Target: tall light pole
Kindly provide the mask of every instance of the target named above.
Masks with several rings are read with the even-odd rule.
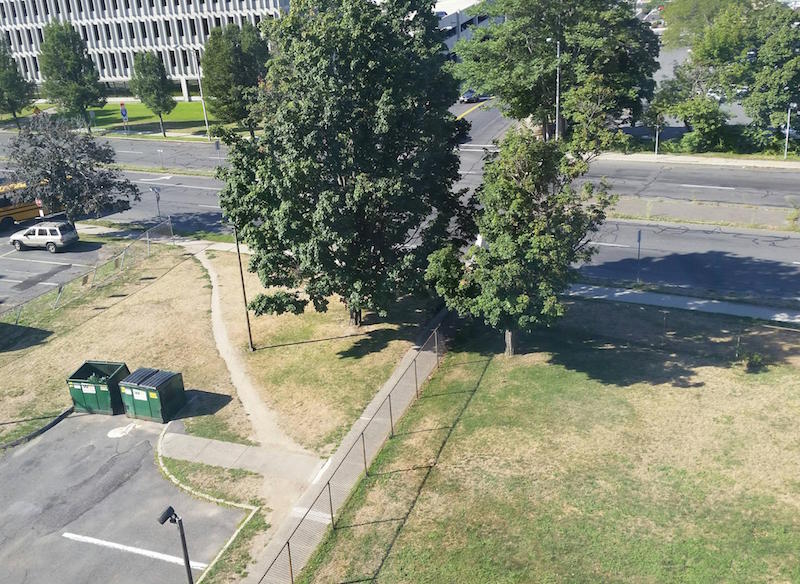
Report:
[[[235,223],[232,223],[235,240],[241,282],[241,286],[243,297],[247,328],[248,335],[249,349],[251,352],[255,350],[253,342],[249,314],[243,271],[241,256],[238,233]]]
[[[555,133],[554,135],[555,141],[559,141],[560,121],[560,76],[561,54],[561,47],[560,40],[556,40],[557,56],[557,68],[556,72],[557,76],[556,80],[555,115]],[[553,37],[547,37],[546,42],[553,42]]]
[[[172,506],[168,506],[158,518],[158,522],[162,525],[167,521],[174,524],[177,524],[181,540],[183,554],[185,567],[189,584],[194,584],[191,568],[183,525],[181,517],[177,515]]]
[[[785,136],[784,159],[785,160],[787,159],[788,155],[789,136],[790,132],[791,114],[792,110],[797,108],[798,104],[792,101],[787,108],[787,118]]]
[[[198,56],[197,57],[198,53],[194,49],[190,49],[194,58],[195,67],[197,74],[198,84],[201,102],[204,118],[207,134],[207,138],[210,142],[211,138],[210,135],[210,131],[207,113],[205,103],[202,86],[201,74]]]

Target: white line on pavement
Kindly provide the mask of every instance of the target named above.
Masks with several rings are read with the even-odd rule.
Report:
[[[796,261],[791,262],[795,265],[800,265],[800,262]]]
[[[180,557],[165,554],[141,548],[125,545],[81,535],[66,532],[61,535],[68,539],[79,542],[92,544],[117,550],[131,553],[179,565],[184,565],[184,560]],[[191,561],[190,564],[193,569],[198,570],[202,570],[206,568],[207,564],[196,561]]]
[[[220,206],[210,205],[198,204],[197,206],[205,208],[208,208],[221,210],[221,208]]]
[[[117,153],[122,153],[139,154],[143,154],[143,152],[139,151],[121,150],[116,150]]]
[[[325,472],[331,464],[332,460],[333,459],[329,458],[320,469],[312,482],[312,484],[317,484],[321,479]]]
[[[190,185],[171,183],[158,183],[158,186],[165,186],[178,187],[188,189],[194,189],[214,191],[219,191],[220,189],[216,187],[209,187]],[[140,181],[132,181],[135,183],[152,184],[152,181],[142,180]],[[152,179],[155,180],[161,180],[159,179]]]
[[[171,179],[174,176],[170,175],[166,175],[160,177],[149,179],[143,179],[138,182],[142,182],[144,183]]]
[[[459,148],[460,153],[461,152],[469,152],[482,153],[486,150],[482,149],[474,148]]]
[[[462,145],[461,144],[460,148],[466,147],[483,148],[497,148],[497,145],[493,144],[482,144],[466,143]]]
[[[630,248],[632,246],[621,244],[612,243],[600,242],[589,242],[592,244],[597,246],[610,247],[626,248]]]
[[[708,185],[684,184],[680,184],[679,186],[689,188],[703,188],[707,189],[728,190],[735,190],[735,187],[716,186]]]
[[[0,256],[0,259],[11,261],[16,261],[36,263],[47,264],[52,265],[73,266],[89,268],[94,267],[90,265],[70,262],[62,262],[41,260],[37,260],[25,258],[17,258],[2,256]]]
[[[331,517],[329,513],[313,510],[308,511],[307,516],[306,513],[307,509],[300,507],[293,507],[291,514],[294,517],[301,517],[305,516],[307,519],[315,521],[319,523],[328,524],[331,522]]]

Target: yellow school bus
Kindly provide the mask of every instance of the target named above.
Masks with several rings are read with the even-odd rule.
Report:
[[[31,202],[11,203],[11,197],[14,192],[26,187],[24,183],[11,183],[9,184],[0,185],[0,229],[4,230],[10,228],[16,223],[32,219],[44,217],[44,213],[40,201],[36,200]]]

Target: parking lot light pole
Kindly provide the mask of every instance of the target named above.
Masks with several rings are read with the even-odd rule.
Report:
[[[235,240],[241,283],[244,305],[248,335],[249,349],[251,352],[255,350],[253,343],[249,314],[243,271],[238,234],[235,223],[233,223],[233,228]]]
[[[790,131],[791,115],[792,109],[797,108],[798,104],[792,101],[787,108],[787,117],[785,137],[784,160],[786,160],[788,156],[788,148]]]
[[[184,562],[186,570],[188,582],[190,584],[194,584],[191,568],[183,525],[181,517],[177,515],[172,506],[168,506],[158,518],[158,522],[162,525],[167,521],[174,524],[177,524],[181,540]]]

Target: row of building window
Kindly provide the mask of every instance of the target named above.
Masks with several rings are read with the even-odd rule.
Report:
[[[78,0],[74,5],[70,0],[66,0],[63,4],[63,11],[67,14],[77,13],[81,14],[85,12],[92,13],[99,12],[99,15],[105,15],[110,4],[112,11],[118,11],[121,5],[125,10],[130,10],[133,5],[140,10],[147,6],[154,11],[158,5],[164,8],[170,7],[172,1],[176,9],[182,8],[188,11],[193,5],[193,0]],[[24,19],[29,16],[28,4],[24,1],[19,2],[12,1],[8,2],[0,2],[0,19],[17,18],[21,15]],[[52,9],[48,0],[43,0],[41,12],[36,1],[31,4],[32,17],[37,17],[41,15],[47,17],[52,13],[58,15],[62,13],[62,8],[58,0],[52,1]],[[194,0],[198,7],[202,7],[207,3],[211,6],[222,4],[229,5],[232,0]]]
[[[98,53],[94,56],[101,77],[130,77],[130,67],[131,61],[127,53],[110,53],[106,54]],[[193,59],[189,50],[180,50],[170,50],[163,53],[157,52],[164,65],[174,70],[178,67],[179,59],[184,73],[195,75]],[[22,71],[26,77],[38,79],[40,71],[37,57],[24,57],[19,60],[22,66]]]
[[[97,46],[107,46],[109,41],[128,45],[139,40],[142,45],[146,40],[148,46],[161,44],[170,45],[176,40],[181,41],[190,39],[206,40],[212,28],[234,23],[241,24],[234,16],[211,17],[169,21],[165,20],[139,21],[137,26],[134,22],[120,23],[122,22],[82,25],[77,27],[82,38],[91,48]],[[13,38],[11,31],[6,30],[6,39],[16,52],[36,52],[43,41],[43,30],[40,26],[20,29],[15,29]],[[253,15],[251,22],[257,25],[260,21],[260,16]]]

